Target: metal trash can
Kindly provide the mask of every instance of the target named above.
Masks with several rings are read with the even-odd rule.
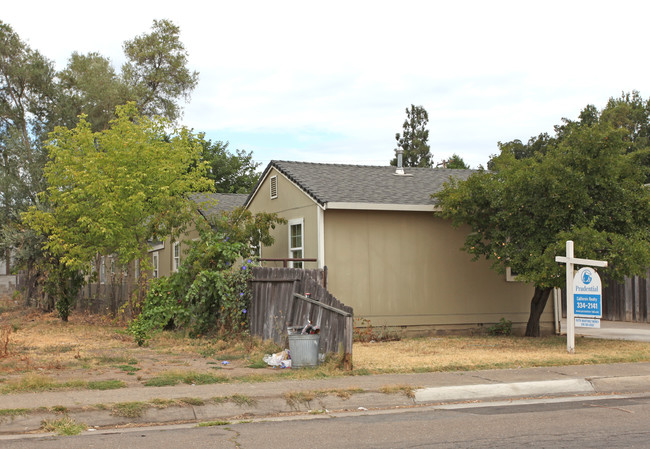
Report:
[[[302,327],[288,328],[288,335],[291,360],[291,368],[298,368],[318,365],[318,352],[319,348],[320,334],[301,334],[299,330],[296,332],[297,329],[302,329]]]

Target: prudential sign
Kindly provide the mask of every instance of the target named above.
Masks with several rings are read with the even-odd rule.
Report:
[[[597,318],[601,318],[602,314],[602,286],[600,278],[598,274],[593,268],[586,267],[579,270],[575,276],[573,282],[574,312],[576,317]]]

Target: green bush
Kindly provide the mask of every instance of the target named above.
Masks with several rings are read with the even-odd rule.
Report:
[[[512,322],[502,317],[499,322],[488,328],[488,334],[494,336],[507,336],[511,335],[512,331]]]
[[[192,243],[189,253],[177,272],[168,277],[157,279],[152,282],[144,302],[141,314],[129,324],[129,331],[139,345],[145,344],[153,332],[167,328],[181,328],[188,329],[191,336],[197,336],[218,331],[223,334],[236,334],[247,330],[248,326],[247,314],[251,298],[249,284],[253,259],[248,258],[248,246],[239,242],[234,242],[221,234],[202,230],[200,240]]]

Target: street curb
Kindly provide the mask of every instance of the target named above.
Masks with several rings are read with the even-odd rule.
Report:
[[[0,434],[24,433],[40,431],[43,421],[52,421],[68,416],[78,423],[83,423],[90,428],[98,428],[131,425],[160,424],[183,422],[238,421],[262,418],[275,415],[303,413],[321,414],[333,410],[342,411],[375,409],[388,407],[411,406],[415,405],[413,399],[403,392],[397,393],[359,392],[346,397],[339,397],[333,394],[307,400],[289,401],[283,397],[267,397],[254,399],[253,403],[240,405],[232,403],[181,406],[175,405],[164,408],[148,407],[141,416],[129,417],[117,416],[110,409],[112,404],[107,404],[106,409],[89,411],[88,407],[68,409],[65,413],[58,413],[40,409],[32,410],[22,415],[0,418]]]
[[[492,384],[470,385],[419,389],[415,391],[415,402],[419,404],[424,403],[452,401],[473,400],[491,398],[516,397],[542,395],[572,394],[579,393],[596,393],[592,385],[587,379],[567,379],[563,380],[538,381]]]
[[[181,402],[169,405],[157,404],[154,399],[135,401],[146,403],[141,414],[134,416],[119,416],[119,402],[103,402],[101,406],[79,405],[66,407],[60,406],[58,411],[41,406],[27,409],[23,414],[0,416],[0,435],[19,434],[41,431],[43,421],[53,421],[66,416],[93,429],[126,426],[165,425],[176,423],[198,423],[214,421],[234,422],[311,413],[317,415],[333,412],[356,412],[363,413],[369,410],[412,407],[428,404],[445,404],[472,401],[476,402],[496,400],[569,395],[591,395],[650,392],[650,375],[622,376],[608,375],[607,370],[593,368],[593,373],[598,375],[579,377],[564,373],[565,378],[561,379],[502,382],[495,375],[488,381],[485,373],[473,379],[479,383],[422,388],[408,383],[394,383],[394,388],[370,387],[377,382],[367,382],[366,389],[329,385],[325,388],[310,384],[293,384],[291,389],[281,389],[271,392],[249,388],[246,402],[236,403],[230,399],[218,402],[206,398],[202,405]],[[169,399],[184,393],[186,389],[167,390]],[[155,390],[149,392],[152,398],[160,396],[160,392]],[[518,373],[504,372],[520,378]],[[543,374],[558,376],[556,372]]]

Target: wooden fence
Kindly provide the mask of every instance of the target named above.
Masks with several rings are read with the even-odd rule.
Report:
[[[620,321],[641,322],[648,322],[648,314],[650,307],[650,269],[645,277],[637,276],[625,278],[622,283],[610,282],[603,278],[603,291],[602,295],[603,301],[603,319]]]
[[[93,313],[102,314],[107,314],[111,316],[116,316],[122,307],[135,292],[137,292],[138,287],[136,283],[118,279],[104,283],[94,283],[86,284],[81,290],[77,304],[77,309]]]
[[[291,326],[303,326],[309,321],[320,328],[320,340],[319,353],[343,352],[345,369],[351,369],[352,363],[353,308],[342,304],[323,287],[323,271],[286,268],[272,268],[254,267],[252,286],[253,293],[249,321],[251,334],[272,340],[281,345],[286,345],[287,328]]]

